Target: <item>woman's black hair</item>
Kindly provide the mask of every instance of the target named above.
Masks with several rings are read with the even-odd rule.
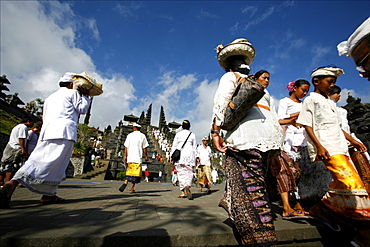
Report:
[[[59,82],[59,87],[68,87],[69,86],[71,82]]]
[[[254,76],[254,79],[257,80],[262,74],[266,73],[271,74],[266,70],[261,70],[257,72],[256,72]]]
[[[294,86],[295,87],[299,88],[300,86],[305,85],[309,85],[310,87],[310,83],[306,80],[302,79],[299,79],[295,81]],[[293,91],[288,93],[290,94],[288,95],[292,95]]]
[[[242,64],[246,64],[245,59],[245,57],[241,55],[233,55],[235,56],[228,57],[226,60],[227,67],[226,65],[225,70],[227,72],[229,72],[230,70],[234,72],[239,72],[241,63]]]
[[[340,94],[341,92],[341,88],[339,86],[335,85],[334,86],[329,92],[330,95],[336,94]]]
[[[189,130],[190,128],[190,124],[189,120],[184,120],[182,124],[182,128],[185,129]]]

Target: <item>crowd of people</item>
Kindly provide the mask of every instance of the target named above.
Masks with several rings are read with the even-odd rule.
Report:
[[[347,121],[345,111],[337,107],[336,103],[340,96],[340,88],[335,86],[339,76],[345,72],[341,69],[334,66],[325,66],[314,69],[311,73],[311,83],[303,79],[296,80],[288,83],[289,97],[281,99],[276,113],[274,102],[267,89],[270,83],[270,73],[263,69],[250,76],[250,66],[254,59],[255,50],[251,43],[245,39],[237,39],[225,47],[221,46],[217,47],[219,65],[227,72],[221,78],[214,99],[211,133],[214,145],[217,150],[226,154],[226,173],[227,177],[225,189],[220,205],[228,212],[240,236],[242,244],[248,246],[268,246],[275,245],[277,241],[271,210],[271,202],[274,198],[274,192],[280,195],[283,206],[282,218],[286,220],[312,218],[317,220],[334,231],[341,231],[340,225],[344,224],[355,229],[354,246],[370,246],[370,237],[369,161],[364,154],[368,149],[350,131]],[[362,77],[370,78],[370,17],[348,39],[337,46],[340,54],[352,57]],[[262,85],[264,93],[262,97],[258,97],[255,88],[243,89],[250,102],[250,108],[242,112],[235,110],[235,114],[242,114],[238,123],[231,129],[226,128],[229,120],[225,116],[229,108],[238,109],[235,104],[243,104],[233,100],[241,90],[239,84],[251,78]],[[306,209],[301,204],[302,200],[313,200],[315,204]],[[221,133],[223,127],[227,130],[223,138]],[[307,97],[303,100],[310,90],[312,84],[313,89]]]
[[[266,70],[260,70],[250,76],[251,66],[255,56],[255,49],[248,40],[241,38],[224,47],[217,47],[219,65],[226,71],[220,80],[214,99],[211,132],[214,147],[221,153],[225,154],[224,167],[226,174],[225,190],[219,205],[227,211],[239,234],[242,244],[248,246],[269,246],[277,243],[271,204],[275,194],[279,195],[283,208],[281,215],[284,220],[313,218],[335,231],[341,231],[341,223],[356,229],[354,241],[361,246],[370,246],[370,188],[369,159],[366,146],[352,133],[348,124],[346,111],[335,104],[340,98],[341,88],[335,85],[344,69],[333,66],[315,68],[310,74],[311,82],[303,79],[294,80],[286,85],[290,96],[280,100],[277,107],[267,89],[272,75]],[[58,185],[65,177],[65,172],[77,135],[76,127],[79,114],[85,114],[91,102],[84,87],[73,90],[72,78],[76,73],[66,73],[59,81],[60,89],[45,100],[43,121],[44,127],[39,124],[28,133],[28,128],[34,125],[32,119],[25,119],[13,129],[2,159],[0,205],[2,209],[8,207],[12,194],[19,183],[34,192],[42,194],[41,203],[57,203],[65,201],[56,195]],[[216,178],[212,164],[213,153],[208,145],[208,137],[202,138],[202,144],[198,145],[189,120],[184,120],[171,145],[160,131],[152,130],[153,134],[172,165],[172,183],[179,186],[180,192],[178,197],[193,200],[192,185],[196,174],[200,193],[205,187],[208,194],[212,192],[211,187]],[[130,193],[135,193],[135,184],[139,183],[142,175],[142,156],[148,161],[147,149],[148,143],[138,124],[133,124],[133,132],[126,137],[123,159],[127,164],[126,179],[119,189],[122,193],[131,181]],[[370,78],[370,17],[347,40],[338,45],[339,54],[352,57],[362,77]],[[252,104],[232,129],[224,130],[225,114],[242,80],[245,84],[248,78],[262,85],[263,95]],[[304,208],[301,203],[306,200],[315,202],[310,208]],[[252,102],[255,94],[250,93]],[[31,145],[27,146],[27,136]],[[7,182],[3,183],[5,173]],[[38,142],[34,145],[35,137]]]

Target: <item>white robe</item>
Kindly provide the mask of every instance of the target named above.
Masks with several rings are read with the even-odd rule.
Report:
[[[77,129],[79,114],[85,114],[90,104],[90,99],[84,96],[81,96],[77,90],[69,89],[63,87],[51,95],[46,99],[44,104],[43,123],[38,142],[35,149],[31,154],[29,158],[26,162],[18,171],[13,178],[33,192],[45,195],[52,196],[56,194],[57,186],[65,177],[65,171],[68,165],[73,148],[74,143],[77,139]]]

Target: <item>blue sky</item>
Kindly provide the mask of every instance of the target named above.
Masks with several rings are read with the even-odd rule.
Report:
[[[343,88],[343,96],[340,105],[344,105],[348,91],[356,97],[361,97],[363,102],[370,102],[370,83],[358,76],[352,59],[338,56],[336,48],[337,44],[345,39],[369,16],[370,2],[366,1],[134,1],[96,1],[1,1],[1,55],[0,74],[6,74],[11,82],[9,95],[17,92],[25,103],[37,98],[45,98],[58,88],[57,81],[65,71],[78,72],[86,71],[103,83],[104,94],[94,98],[90,125],[104,129],[108,124],[114,128],[126,113],[139,116],[152,102],[153,106],[152,124],[158,125],[160,106],[164,107],[167,122],[189,119],[199,142],[203,135],[207,135],[210,128],[213,98],[220,78],[224,72],[217,62],[215,49],[218,44],[227,44],[238,38],[247,38],[257,51],[251,74],[263,68],[271,72],[271,83],[268,89],[277,102],[288,95],[285,84],[300,78],[309,80],[310,72],[316,67],[333,64],[344,69],[345,73],[336,83]]]

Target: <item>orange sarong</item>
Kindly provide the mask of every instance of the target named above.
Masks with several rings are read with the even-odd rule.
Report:
[[[354,165],[349,157],[342,154],[330,156],[330,160],[324,161],[325,165],[331,173],[334,181],[330,183],[328,191],[321,201],[332,210],[346,217],[359,220],[370,220],[370,199],[365,187]]]

